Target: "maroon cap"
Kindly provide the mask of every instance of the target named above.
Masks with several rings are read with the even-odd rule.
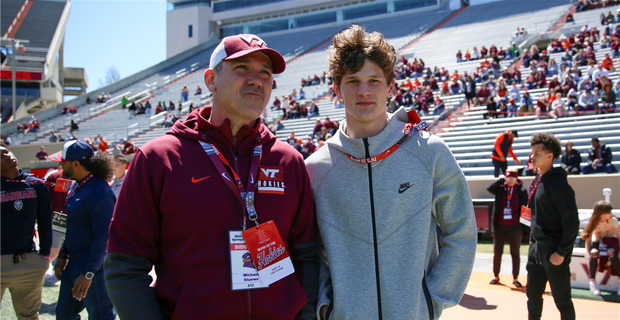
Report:
[[[266,55],[271,62],[274,75],[281,73],[285,70],[286,66],[285,60],[279,52],[273,49],[268,48],[266,43],[258,36],[251,34],[239,34],[236,35],[225,37],[214,50],[210,58],[209,69],[213,69],[222,61],[224,61],[238,58],[258,51]]]

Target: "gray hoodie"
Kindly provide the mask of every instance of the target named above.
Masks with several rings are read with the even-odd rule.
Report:
[[[462,297],[471,273],[475,255],[477,235],[473,207],[467,183],[453,155],[442,140],[425,132],[420,132],[405,140],[399,148],[386,158],[370,165],[352,162],[346,154],[359,158],[366,158],[365,140],[368,144],[368,155],[375,156],[391,147],[403,137],[403,129],[408,120],[406,110],[402,108],[389,115],[389,123],[378,135],[365,139],[351,139],[346,133],[347,124],[344,120],[339,130],[326,144],[306,160],[316,205],[317,218],[323,244],[319,299],[317,315],[322,305],[328,305],[328,319],[378,319],[380,310],[383,319],[418,319],[439,318],[444,308],[456,305]],[[436,229],[437,224],[442,228],[440,253],[438,249]]]

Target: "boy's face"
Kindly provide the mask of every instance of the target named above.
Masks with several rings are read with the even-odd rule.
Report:
[[[388,83],[381,68],[375,63],[366,59],[361,70],[355,73],[346,74],[342,79],[339,88],[335,87],[338,98],[344,101],[346,114],[346,118],[349,123],[354,122],[361,124],[367,124],[385,120],[387,109],[387,99],[393,95],[394,91],[394,81]]]
[[[553,164],[553,154],[545,150],[543,144],[536,144],[531,146],[531,153],[530,157],[532,161],[533,166],[538,169],[543,168],[549,165],[549,163]]]

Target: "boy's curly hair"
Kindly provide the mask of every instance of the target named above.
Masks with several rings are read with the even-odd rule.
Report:
[[[530,141],[531,146],[538,144],[542,144],[544,150],[553,154],[554,159],[558,159],[562,153],[561,144],[559,139],[555,137],[550,133],[534,133]]]
[[[329,70],[334,82],[339,88],[342,78],[348,73],[355,73],[362,69],[366,58],[375,63],[381,68],[389,85],[395,79],[394,68],[397,59],[394,47],[378,32],[367,33],[363,27],[354,24],[345,30],[337,34],[333,38],[333,45],[328,48],[329,55],[328,60],[329,66]]]

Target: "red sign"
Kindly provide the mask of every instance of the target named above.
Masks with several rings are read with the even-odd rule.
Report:
[[[42,73],[38,72],[15,71],[16,79],[17,80],[42,80]],[[12,73],[12,71],[7,71],[5,70],[0,72],[0,78],[3,79],[9,79],[9,80],[13,78]]]

